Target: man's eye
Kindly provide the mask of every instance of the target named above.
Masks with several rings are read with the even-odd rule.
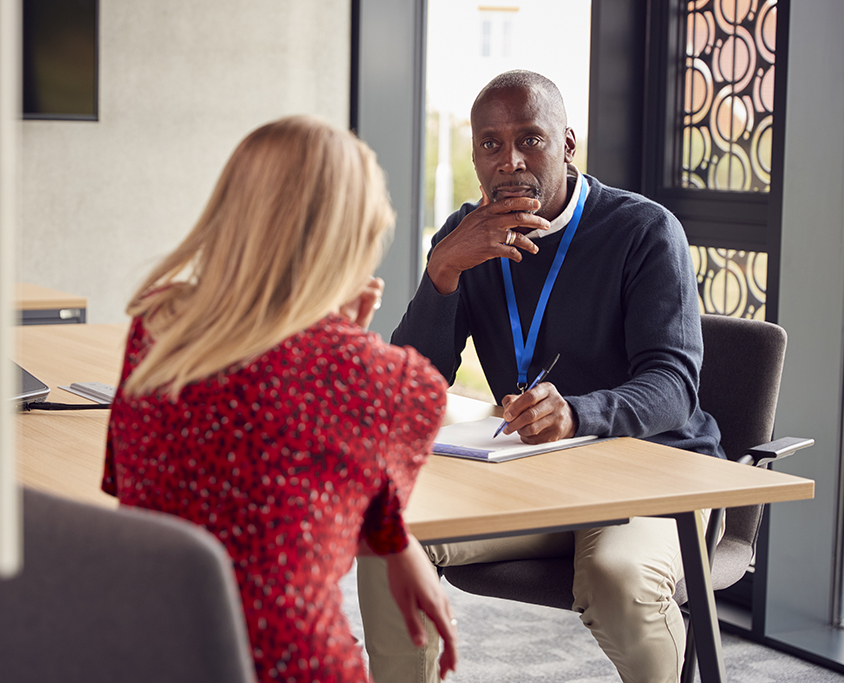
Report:
[[[481,144],[482,148],[489,150],[494,149],[496,145],[493,141],[489,140],[485,141],[484,140]]]
[[[539,144],[540,142],[538,138],[534,137],[529,137],[524,140],[524,144],[527,146],[535,146]]]

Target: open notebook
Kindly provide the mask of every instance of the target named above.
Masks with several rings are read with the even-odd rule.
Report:
[[[577,437],[535,445],[522,444],[518,433],[507,435],[503,433],[493,439],[493,435],[501,422],[501,418],[489,417],[481,420],[451,424],[441,428],[436,436],[433,450],[434,454],[451,456],[493,462],[499,462],[577,446],[596,441],[598,436],[587,436]]]

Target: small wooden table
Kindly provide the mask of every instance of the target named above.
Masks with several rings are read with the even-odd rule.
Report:
[[[57,290],[37,285],[26,283],[17,283],[15,297],[17,311],[21,314],[21,324],[28,325],[86,323],[87,298],[73,295]]]

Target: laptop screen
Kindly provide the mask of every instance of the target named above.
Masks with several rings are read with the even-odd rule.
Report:
[[[11,399],[14,403],[23,405],[27,403],[44,401],[50,392],[50,388],[46,384],[18,365],[14,363],[15,371],[19,378],[17,387],[18,391],[12,395]]]

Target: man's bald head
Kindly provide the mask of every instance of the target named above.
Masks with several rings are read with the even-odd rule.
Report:
[[[558,122],[562,129],[567,128],[567,115],[564,100],[557,86],[549,79],[538,73],[526,70],[511,70],[498,75],[494,78],[480,91],[473,104],[471,112],[472,119],[474,119],[475,110],[486,97],[502,90],[515,89],[531,90],[542,93],[559,118]]]

